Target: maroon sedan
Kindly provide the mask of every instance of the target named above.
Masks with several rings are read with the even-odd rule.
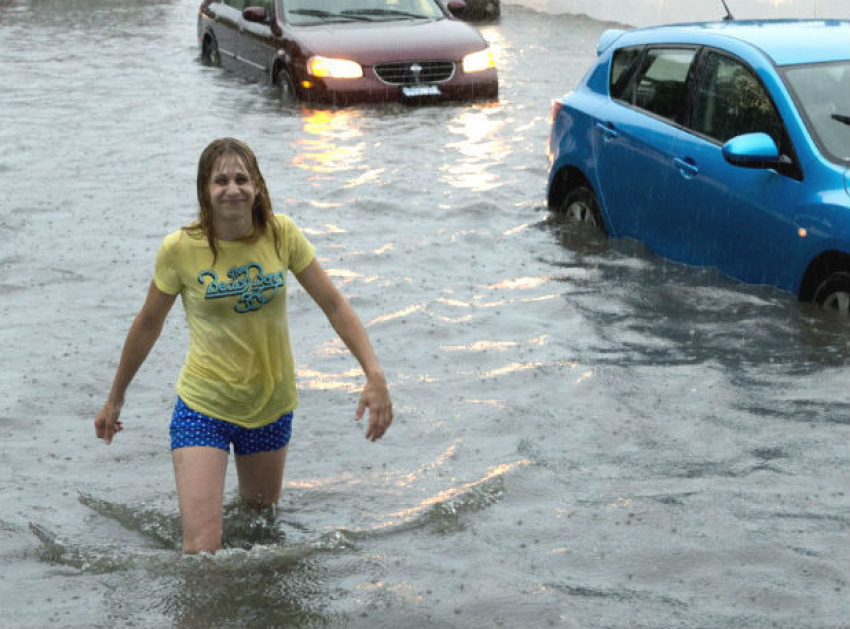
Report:
[[[439,0],[203,0],[199,11],[198,40],[203,60],[212,65],[220,65],[252,80],[265,81],[277,87],[284,101],[300,100],[338,105],[361,102],[420,102],[458,100],[497,100],[498,80],[493,53],[477,29],[451,15],[464,11],[464,0],[449,0],[446,6]]]

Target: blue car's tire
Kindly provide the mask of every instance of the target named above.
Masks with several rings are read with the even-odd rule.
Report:
[[[605,233],[606,231],[599,207],[598,201],[593,191],[589,188],[583,186],[571,190],[565,197],[559,209],[562,214],[568,219],[587,224],[596,228]]]
[[[814,302],[825,310],[850,316],[850,273],[846,272],[835,272],[830,275],[820,284],[815,292],[814,298]]]

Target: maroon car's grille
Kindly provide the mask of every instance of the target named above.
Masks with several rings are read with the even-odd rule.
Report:
[[[382,81],[394,85],[409,85],[437,83],[449,80],[454,75],[454,63],[450,61],[405,61],[376,65],[374,69],[376,74]]]

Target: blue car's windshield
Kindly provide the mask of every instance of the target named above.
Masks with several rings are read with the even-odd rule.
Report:
[[[286,21],[292,24],[314,24],[318,22],[369,21],[377,21],[416,18],[425,18],[429,19],[446,17],[434,0],[284,0],[284,16]]]
[[[828,158],[844,164],[850,157],[850,97],[850,60],[836,63],[811,64],[787,67],[784,71],[784,75],[801,109],[809,129],[818,145]]]

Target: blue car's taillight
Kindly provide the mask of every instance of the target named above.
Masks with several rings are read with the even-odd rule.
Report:
[[[554,121],[556,119],[563,107],[563,101],[559,99],[560,100],[553,100],[551,104],[550,115],[550,121]]]

